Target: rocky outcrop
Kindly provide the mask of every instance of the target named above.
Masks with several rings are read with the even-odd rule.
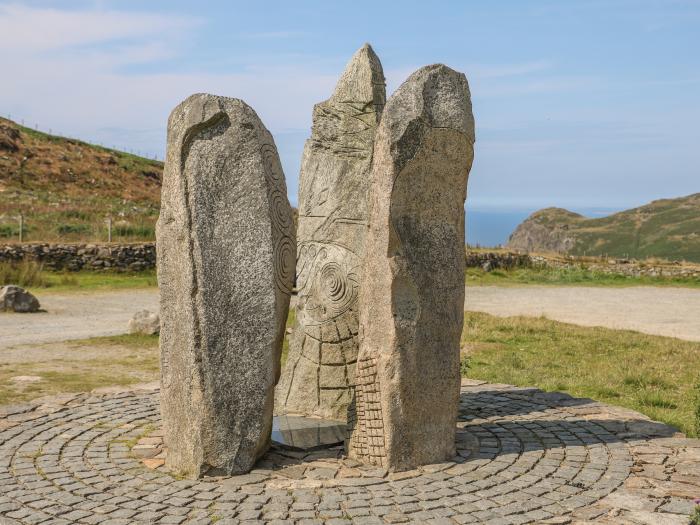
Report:
[[[15,152],[19,150],[20,135],[19,130],[12,126],[0,122],[0,151]]]
[[[31,260],[41,263],[46,269],[62,271],[97,270],[128,271],[138,271],[155,268],[156,260],[156,254],[155,243],[115,244],[64,244],[32,243],[30,244],[9,244],[0,246],[0,262],[20,262],[24,260]]]
[[[584,218],[582,216],[559,208],[548,208],[537,212],[533,214],[517,227],[510,237],[507,245],[509,249],[527,252],[544,252],[567,253],[575,247],[576,239],[570,231],[570,224],[572,220]]]
[[[700,192],[688,196],[654,201],[646,205],[612,214],[604,217],[590,218],[559,208],[547,208],[534,213],[518,226],[511,236],[507,245],[510,250],[539,253],[550,252],[581,256],[601,256],[630,259],[644,259],[655,257],[670,260],[682,260],[700,263]]]

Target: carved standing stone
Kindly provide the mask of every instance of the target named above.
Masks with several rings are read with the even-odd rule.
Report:
[[[460,389],[459,344],[463,321],[464,287],[464,209],[467,181],[473,158],[474,128],[469,89],[465,76],[443,65],[433,65],[422,68],[410,76],[387,102],[375,140],[370,193],[369,231],[365,240],[364,277],[360,297],[360,342],[354,403],[351,407],[349,453],[354,458],[394,470],[407,470],[419,465],[445,461],[455,454],[455,431]]]
[[[357,301],[360,288],[360,268],[367,222],[367,197],[374,136],[386,98],[383,72],[378,57],[367,43],[350,60],[330,99],[314,106],[312,134],[305,146],[300,173],[297,276],[298,300],[288,360],[276,393],[276,412],[293,413],[345,420],[350,401],[358,349],[357,335],[358,323]]]
[[[274,386],[279,376],[281,347],[294,273],[295,247],[291,208],[287,200],[285,182],[273,138],[252,109],[240,100],[201,94],[190,96],[173,111],[168,122],[168,144],[162,190],[161,214],[157,226],[158,278],[160,289],[161,404],[169,469],[194,478],[206,473],[231,474],[247,472],[268,447],[272,423]]]

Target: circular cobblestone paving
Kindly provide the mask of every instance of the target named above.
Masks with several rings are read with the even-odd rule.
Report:
[[[59,396],[16,407],[0,407],[0,523],[54,524],[217,523],[483,523],[500,524],[545,523],[687,524],[693,497],[700,496],[700,441],[685,438],[669,427],[649,420],[640,414],[561,394],[467,381],[462,388],[457,438],[457,455],[452,461],[407,472],[391,473],[344,458],[341,447],[307,453],[272,448],[249,475],[188,481],[169,475],[164,466],[157,389],[145,389],[106,394]]]

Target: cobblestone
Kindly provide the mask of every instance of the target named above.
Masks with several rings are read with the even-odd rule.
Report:
[[[176,479],[167,472],[158,409],[158,392],[140,390],[101,395],[60,396],[17,407],[0,407],[0,524],[81,524],[332,523],[456,523],[518,524],[523,523],[684,523],[693,507],[691,499],[700,495],[700,443],[631,411],[537,390],[465,381],[462,390],[457,438],[457,454],[453,460],[404,473],[391,473],[344,458],[341,447],[307,454],[272,448],[251,474],[229,478],[208,478],[197,481]]]

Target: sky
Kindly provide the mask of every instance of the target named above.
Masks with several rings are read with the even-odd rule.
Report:
[[[467,74],[477,127],[474,163],[468,187],[468,207],[480,210],[533,210],[551,205],[578,210],[629,208],[655,199],[700,193],[700,0],[653,0],[373,1],[264,1],[102,0],[0,1],[0,114],[40,129],[163,159],[167,116],[177,104],[192,93],[207,92],[248,101],[274,135],[284,167],[292,204],[296,204],[299,165],[304,142],[310,133],[312,105],[329,97],[347,61],[364,42],[371,43],[383,63],[389,95],[416,68],[439,61]]]

